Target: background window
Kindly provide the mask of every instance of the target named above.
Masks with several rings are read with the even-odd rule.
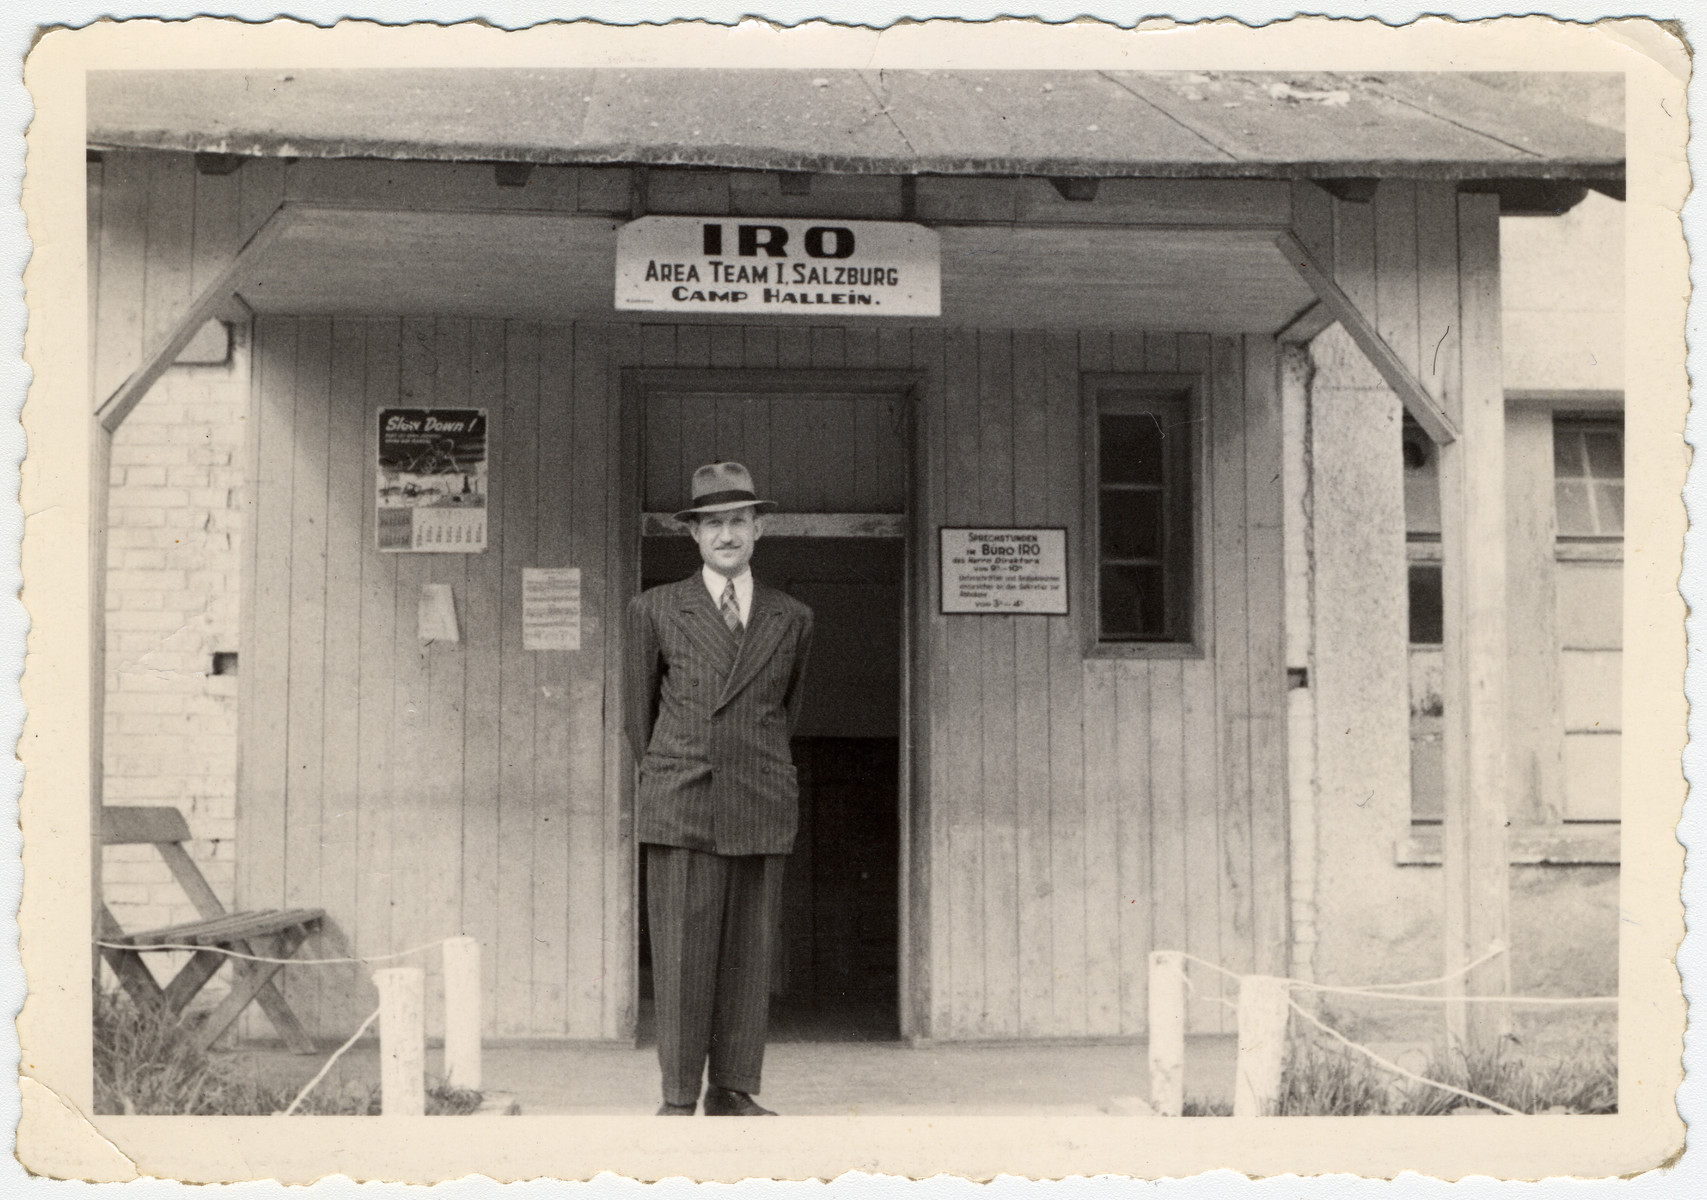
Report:
[[[1555,499],[1559,537],[1621,537],[1623,532],[1623,436],[1621,423],[1615,420],[1554,420]]]
[[[1560,680],[1563,732],[1563,819],[1567,821],[1611,821],[1619,818],[1620,792],[1622,649],[1623,428],[1619,417],[1556,416],[1553,424],[1555,509],[1558,535],[1556,568],[1558,617],[1561,643]]]
[[[1192,395],[1189,388],[1148,388],[1136,383],[1103,386],[1096,390],[1096,478],[1094,507],[1098,641],[1108,643],[1173,643],[1191,641],[1194,561],[1192,526]]]

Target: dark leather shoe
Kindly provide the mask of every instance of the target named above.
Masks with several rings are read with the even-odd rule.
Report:
[[[695,1115],[696,1105],[691,1103],[687,1104],[677,1104],[666,1101],[661,1106],[655,1115],[690,1116]]]
[[[708,1089],[704,1098],[704,1110],[706,1115],[722,1115],[752,1117],[778,1115],[761,1106],[746,1093],[714,1086]]]

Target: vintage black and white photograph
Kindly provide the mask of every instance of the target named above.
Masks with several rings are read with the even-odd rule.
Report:
[[[61,885],[68,930],[87,917],[88,1113],[110,1139],[133,1117],[366,1117],[373,1131],[498,1145],[530,1128],[625,1128],[637,1144],[759,1145],[810,1118],[1067,1121],[1153,1144],[1182,1139],[1237,1167],[1241,1132],[1289,1117],[1411,1118],[1422,1141],[1496,1143],[1657,1110],[1677,1079],[1620,1070],[1630,931],[1626,555],[1643,475],[1676,493],[1682,465],[1636,457],[1626,331],[1633,63],[1576,70],[1586,29],[1556,57],[1495,66],[1244,67],[701,62],[339,63],[316,55],[97,62],[82,73],[80,316],[88,379],[51,402],[84,412],[88,482],[87,575],[87,787],[56,802],[90,887]],[[1649,742],[1681,744],[1681,663]],[[1682,777],[1656,808],[1675,822]],[[1681,430],[1682,393],[1656,418]]]

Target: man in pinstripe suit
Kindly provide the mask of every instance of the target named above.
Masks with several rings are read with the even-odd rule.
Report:
[[[692,479],[693,506],[677,514],[699,545],[704,567],[686,580],[644,591],[629,606],[625,676],[626,730],[641,771],[636,826],[646,861],[649,922],[663,1099],[660,1115],[693,1115],[709,1058],[706,1115],[774,1116],[751,1098],[759,1089],[768,1015],[769,973],[784,867],[798,824],[798,790],[789,741],[800,712],[813,617],[809,607],[754,580],[749,563],[771,502],[758,499],[745,466],[724,462],[700,467]]]

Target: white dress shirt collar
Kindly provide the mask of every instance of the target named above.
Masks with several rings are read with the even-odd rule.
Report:
[[[736,599],[743,627],[749,624],[755,579],[749,567],[734,578]],[[720,603],[728,578],[708,565],[702,567],[702,579],[716,606]]]

